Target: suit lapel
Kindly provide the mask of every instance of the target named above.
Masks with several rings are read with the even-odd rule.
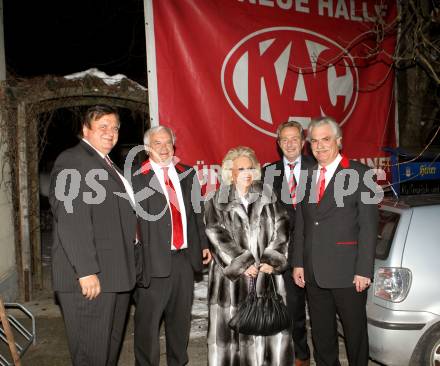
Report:
[[[150,212],[147,206],[151,206],[151,207],[155,212],[159,210],[158,212],[164,209],[169,210],[166,197],[162,188],[160,184],[159,180],[154,171],[151,167],[149,160],[147,160],[142,164],[139,175],[138,174],[137,178],[138,183],[136,188],[139,192],[142,189],[148,189],[154,191],[149,194],[148,199],[144,199],[140,201],[139,205],[140,204],[146,212]]]
[[[175,168],[179,178],[180,186],[182,194],[183,201],[185,208],[186,217],[188,218],[188,223],[192,212],[191,207],[192,203],[191,198],[193,183],[194,183],[192,177],[196,178],[191,172],[192,168],[187,168],[189,167],[184,166],[177,162],[175,165]]]
[[[275,164],[275,166],[276,172],[280,171],[280,175],[275,175],[274,178],[274,188],[276,192],[281,193],[284,181],[285,181],[284,175],[285,175],[284,165],[282,159]]]
[[[118,175],[116,171],[117,167],[115,165],[115,169],[108,165],[104,159],[89,145],[85,142],[81,140],[80,143],[81,145],[95,161],[100,167],[104,169],[108,172],[110,177],[112,177],[123,190],[125,193],[125,187],[121,179]]]
[[[337,173],[339,169],[339,167],[338,167],[327,186],[324,192],[324,194],[320,202],[316,205],[318,210],[322,212],[326,210],[334,205],[334,200],[332,199],[334,196],[334,186],[335,176]]]

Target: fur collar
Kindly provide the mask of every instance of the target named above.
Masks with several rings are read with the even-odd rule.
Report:
[[[222,211],[229,211],[241,205],[241,201],[237,191],[233,184],[230,185],[222,184],[215,194],[213,198],[214,202],[213,203],[215,208]],[[276,201],[276,197],[272,189],[267,185],[263,185],[261,181],[257,181],[252,183],[246,198],[250,203],[258,202],[258,205],[263,206],[266,204],[274,203]]]

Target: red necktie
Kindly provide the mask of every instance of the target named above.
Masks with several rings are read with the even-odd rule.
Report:
[[[289,186],[290,195],[292,200],[292,204],[295,206],[296,206],[296,192],[297,182],[294,173],[294,169],[296,165],[296,163],[288,163],[290,169]]]
[[[181,214],[179,204],[175,190],[172,182],[169,178],[168,171],[169,167],[163,167],[164,177],[165,184],[167,189],[169,202],[171,210],[172,224],[172,241],[173,245],[176,249],[180,249],[183,244],[183,230]]]
[[[317,203],[319,203],[322,198],[324,194],[325,188],[325,177],[326,169],[327,168],[323,167],[320,169],[320,173],[319,180],[317,186],[318,195],[317,196]]]

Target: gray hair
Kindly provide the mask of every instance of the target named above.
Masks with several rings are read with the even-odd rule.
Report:
[[[261,168],[260,164],[257,159],[256,155],[253,149],[243,146],[239,146],[229,150],[226,154],[222,162],[222,166],[221,175],[223,184],[232,185],[232,171],[233,161],[240,157],[246,157],[250,159],[254,170],[253,175],[253,180],[257,180],[261,179]]]
[[[303,126],[298,122],[293,120],[289,121],[284,122],[278,126],[276,132],[278,141],[280,140],[280,136],[283,129],[293,127],[298,129],[300,135],[302,140],[306,139],[305,138],[305,134]]]
[[[168,132],[172,139],[173,147],[175,144],[176,138],[174,133],[172,129],[168,127],[163,125],[159,125],[159,126],[152,127],[145,132],[143,142],[144,140],[144,145],[148,146],[150,145],[150,141],[151,135],[161,131],[165,131]]]
[[[313,128],[325,125],[329,125],[331,128],[336,139],[342,138],[342,131],[339,125],[334,118],[327,116],[321,116],[323,117],[313,118],[308,127],[307,141],[308,139],[309,143],[311,139],[311,135]],[[339,150],[340,149],[342,149],[342,143],[338,143]]]

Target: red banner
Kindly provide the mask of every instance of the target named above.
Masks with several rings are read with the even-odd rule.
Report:
[[[227,150],[238,145],[251,146],[262,164],[278,159],[275,134],[278,125],[290,119],[300,121],[306,128],[311,118],[323,115],[333,116],[343,128],[343,153],[349,157],[359,159],[370,165],[382,166],[386,160],[382,147],[396,145],[395,128],[394,77],[389,58],[395,48],[395,36],[380,32],[377,21],[392,22],[398,13],[395,1],[325,0],[145,0],[147,27],[147,56],[148,62],[151,123],[167,125],[174,129],[177,135],[176,154],[183,162],[190,164],[219,164]]]

